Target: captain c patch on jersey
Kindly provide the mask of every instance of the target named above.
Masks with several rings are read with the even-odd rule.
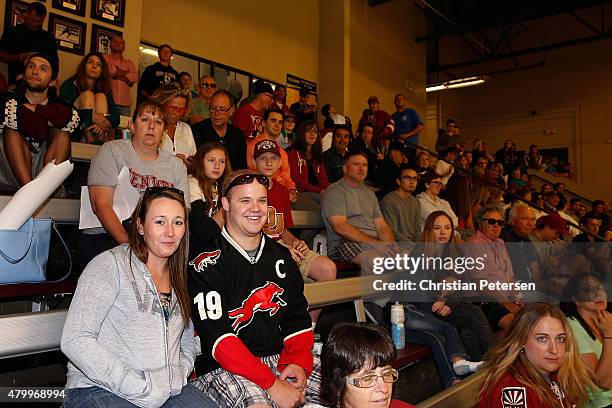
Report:
[[[207,251],[203,252],[196,256],[193,260],[189,262],[189,265],[193,265],[195,270],[199,272],[203,272],[206,267],[211,265],[215,265],[221,253],[220,249],[212,251]]]
[[[526,388],[522,387],[506,387],[502,389],[501,397],[502,407],[505,408],[527,408]]]

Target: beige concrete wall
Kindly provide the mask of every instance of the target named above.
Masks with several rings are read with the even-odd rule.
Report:
[[[280,82],[285,82],[287,72],[317,83],[318,77],[318,38],[319,23],[318,14],[319,0],[268,0],[264,2],[245,0],[217,1],[209,0],[145,0],[142,12],[142,27],[141,38],[157,44],[168,43],[177,49],[251,72],[263,77]]]
[[[356,124],[361,116],[362,110],[367,108],[367,98],[372,95],[377,95],[381,102],[381,108],[391,113],[395,111],[392,97],[398,92],[406,95],[407,105],[418,112],[423,122],[427,125],[426,98],[425,92],[426,70],[425,61],[426,57],[424,44],[414,43],[414,37],[424,32],[424,18],[411,1],[393,1],[374,7],[369,7],[366,0],[351,0],[350,21],[350,94],[349,105],[346,111]],[[431,141],[426,130],[421,136],[422,142],[432,146],[435,140]],[[408,91],[405,80],[412,82],[413,92]]]
[[[441,113],[452,112],[461,123],[464,136],[471,140],[478,137],[490,140],[492,151],[506,138],[512,138],[522,150],[532,143],[544,148],[568,146],[579,184],[594,195],[608,200],[612,199],[612,184],[610,180],[612,164],[612,78],[608,72],[612,64],[612,55],[609,51],[612,44],[612,39],[595,43],[551,51],[546,54],[547,66],[493,76],[487,84],[470,88],[441,92]],[[557,128],[556,135],[545,135],[545,128]]]
[[[130,0],[126,2],[126,13],[125,24],[123,28],[115,26],[90,18],[90,9],[92,5],[91,1],[86,1],[86,12],[84,17],[82,17],[52,8],[52,2],[48,0],[45,4],[49,12],[65,16],[83,22],[87,23],[87,32],[85,48],[85,55],[90,51],[90,47],[92,28],[92,24],[95,24],[108,27],[114,30],[121,31],[126,42],[126,48],[124,56],[129,59],[136,62],[138,61],[138,47],[140,42],[141,20],[140,16],[143,0]],[[59,50],[59,56],[60,62],[59,85],[64,80],[74,74],[77,66],[83,57],[82,56]],[[0,23],[3,27],[6,2],[0,2],[0,16],[2,16]],[[43,25],[46,30],[48,24],[48,17]],[[6,73],[6,65],[2,64],[4,71]],[[136,92],[134,88],[133,94],[135,99]]]

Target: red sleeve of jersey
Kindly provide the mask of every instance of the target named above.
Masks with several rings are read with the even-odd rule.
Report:
[[[314,335],[313,330],[310,328],[293,334],[284,339],[284,346],[279,358],[278,367],[281,372],[285,365],[293,364],[298,365],[306,371],[309,376],[313,369],[313,359],[312,350],[314,343]]]
[[[260,359],[253,355],[239,338],[234,335],[228,335],[221,338],[213,349],[213,356],[223,369],[230,372],[241,376],[256,384],[266,390],[270,388],[276,380],[276,376],[269,367],[262,363]]]

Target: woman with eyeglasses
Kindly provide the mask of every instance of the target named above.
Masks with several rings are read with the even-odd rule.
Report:
[[[79,241],[79,264],[82,269],[96,255],[115,246],[128,242],[128,232],[122,223],[129,217],[120,215],[125,214],[124,204],[130,209],[136,204],[128,201],[135,191],[140,193],[148,187],[159,186],[171,186],[182,190],[187,201],[189,194],[186,169],[182,162],[170,153],[159,148],[165,121],[163,106],[157,102],[149,100],[137,106],[131,126],[132,138],[110,141],[101,146],[91,161],[87,183],[92,213],[89,218],[97,217],[98,223],[92,222],[84,229]],[[124,178],[121,185],[120,173]]]
[[[422,231],[428,216],[435,211],[444,211],[452,220],[455,229],[458,225],[458,218],[449,203],[449,202],[439,197],[440,192],[445,186],[442,181],[442,177],[438,174],[434,173],[426,173],[421,179],[425,186],[425,191],[419,193],[416,197],[419,202],[421,214],[420,216],[421,222],[420,230]]]
[[[191,246],[198,246],[207,242],[220,232],[225,222],[221,201],[221,186],[226,178],[230,175],[232,171],[227,152],[225,146],[217,142],[208,142],[201,146],[193,158],[192,167],[192,175],[188,176],[191,206],[191,210],[189,215],[191,230]]]
[[[316,121],[311,120],[300,123],[296,132],[297,136],[296,140],[291,147],[287,151],[291,174],[291,177],[294,181],[299,192],[320,204],[321,200],[321,195],[330,184],[327,176],[323,159],[321,141]]]
[[[168,84],[160,87],[152,95],[151,99],[161,104],[164,108],[166,119],[164,130],[160,145],[161,149],[169,152],[182,160],[189,170],[191,164],[192,157],[196,152],[196,146],[191,128],[187,123],[180,121],[180,118],[187,113],[191,98],[188,91],[183,90],[176,84]]]
[[[612,406],[612,313],[605,286],[596,274],[577,274],[568,281],[561,298],[561,309],[565,314],[575,337],[578,349],[583,361],[595,376],[595,380],[599,388],[592,390],[589,394],[589,400],[584,406],[591,408],[600,408]]]
[[[558,408],[584,407],[587,397],[587,391],[595,387],[590,374],[580,358],[573,333],[562,311],[556,306],[543,303],[530,303],[518,313],[502,343],[490,352],[487,363],[490,368],[481,387],[479,407],[488,408],[523,407]]]
[[[63,82],[60,88],[60,98],[74,105],[78,109],[81,120],[80,125],[81,131],[73,133],[73,140],[89,143],[101,144],[114,138],[113,129],[119,125],[119,110],[115,104],[112,93],[108,67],[105,59],[100,53],[91,52],[84,57],[79,64],[74,75]]]
[[[503,209],[496,205],[488,205],[480,208],[475,218],[476,232],[467,242],[465,249],[465,253],[475,259],[480,258],[484,268],[475,268],[466,273],[466,278],[470,279],[480,287],[480,281],[485,280],[502,284],[513,284],[515,279],[511,261],[504,242],[500,237],[502,229],[505,224]],[[499,330],[506,333],[515,315],[522,308],[522,293],[513,290],[505,291],[491,291],[487,290],[479,292],[480,299],[487,300],[481,306],[491,326],[495,331]]]
[[[211,400],[186,381],[193,370],[197,349],[191,318],[191,300],[187,291],[186,272],[188,249],[188,221],[183,192],[171,187],[148,187],[141,197],[133,213],[127,242],[95,257],[83,271],[69,309],[62,335],[61,350],[69,359],[64,407],[94,406],[99,407],[215,407]]]
[[[409,404],[398,400],[392,400],[393,383],[397,381],[399,374],[391,365],[396,357],[396,350],[388,333],[380,326],[369,323],[339,323],[331,331],[327,341],[323,347],[321,355],[321,383],[320,396],[326,405],[335,408],[356,408],[367,407],[394,408],[413,407]]]

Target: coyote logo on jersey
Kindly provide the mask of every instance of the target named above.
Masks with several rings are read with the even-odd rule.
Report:
[[[196,271],[203,272],[206,267],[210,265],[215,265],[221,253],[222,252],[218,249],[213,251],[200,253],[194,260],[190,261],[188,265],[193,265]]]
[[[249,325],[253,318],[256,312],[269,312],[269,316],[275,315],[282,306],[288,305],[280,296],[284,293],[284,289],[274,282],[267,281],[266,284],[253,290],[243,302],[241,307],[234,309],[228,312],[228,316],[233,319],[232,328],[237,334],[243,328]]]

